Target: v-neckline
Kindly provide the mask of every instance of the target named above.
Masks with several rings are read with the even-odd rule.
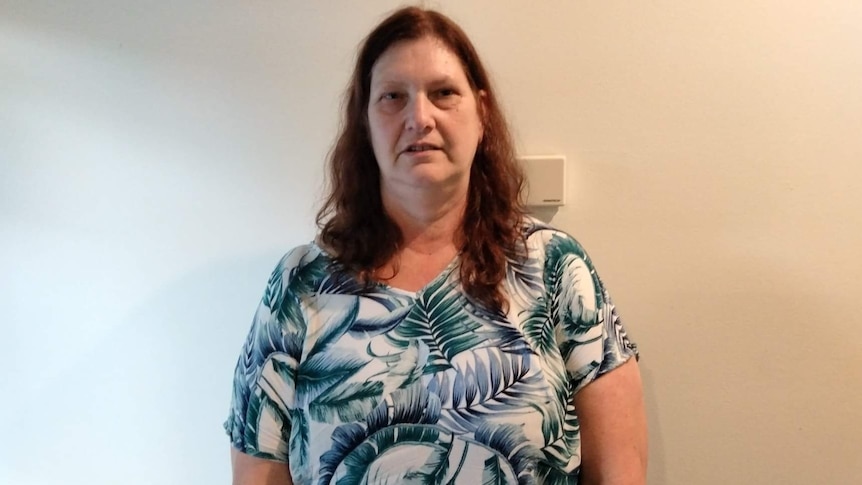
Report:
[[[390,285],[383,281],[374,279],[369,282],[371,286],[383,292],[392,294],[396,296],[407,297],[415,300],[426,291],[429,287],[449,278],[454,270],[458,265],[460,261],[460,253],[458,253],[452,259],[437,275],[420,288],[414,291],[409,290]],[[335,258],[314,239],[312,243],[317,250],[331,261],[335,261]],[[348,277],[361,284],[356,274],[352,272],[344,272]]]
[[[456,254],[450,262],[433,278],[417,290],[413,291],[394,286],[379,280],[373,280],[373,284],[377,287],[388,292],[403,296],[407,296],[415,299],[424,293],[429,287],[449,278],[454,270],[457,266],[460,260],[460,254]]]

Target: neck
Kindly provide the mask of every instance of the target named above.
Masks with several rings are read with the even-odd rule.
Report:
[[[394,194],[383,190],[382,199],[385,210],[402,232],[404,243],[402,250],[426,255],[430,255],[438,252],[454,250],[456,237],[460,229],[467,203],[467,192],[449,193],[438,191],[424,191],[420,189],[408,194]]]

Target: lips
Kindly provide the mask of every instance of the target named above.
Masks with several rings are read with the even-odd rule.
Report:
[[[439,150],[439,147],[431,144],[423,143],[416,143],[410,145],[405,148],[404,152],[413,153],[417,152],[421,152],[433,150]]]

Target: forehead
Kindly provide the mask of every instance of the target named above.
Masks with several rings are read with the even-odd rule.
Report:
[[[384,51],[371,68],[371,78],[372,84],[376,82],[408,80],[415,78],[438,77],[467,82],[467,75],[459,58],[445,43],[434,37],[425,36],[419,39],[401,41],[397,42]]]

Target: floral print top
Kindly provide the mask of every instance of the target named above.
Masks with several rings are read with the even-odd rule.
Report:
[[[510,304],[507,313],[489,311],[462,292],[456,260],[422,290],[413,293],[380,284],[362,285],[314,243],[297,247],[284,256],[272,274],[236,367],[231,408],[225,427],[235,448],[252,456],[288,462],[295,484],[388,484],[421,483],[453,484],[578,483],[580,460],[579,420],[572,396],[593,380],[637,355],[587,254],[573,238],[531,219],[524,227],[528,250],[526,259],[508,262],[504,288]]]

